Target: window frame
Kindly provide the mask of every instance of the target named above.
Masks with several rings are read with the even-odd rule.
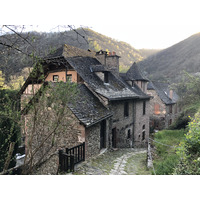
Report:
[[[59,75],[53,75],[53,82],[58,82],[59,80]],[[57,77],[57,80],[55,80],[55,77]]]
[[[147,114],[146,113],[146,101],[143,101],[143,115]]]
[[[72,74],[67,74],[66,79],[66,81],[68,81],[72,82]]]
[[[129,102],[125,101],[127,102],[124,102],[124,117],[129,117]]]

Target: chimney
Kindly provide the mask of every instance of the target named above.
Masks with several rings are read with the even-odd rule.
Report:
[[[109,52],[108,55],[106,51],[101,50],[98,52],[96,52],[96,57],[98,60],[102,65],[106,65],[114,74],[119,75],[119,59],[120,57],[116,55],[116,52],[112,51],[114,52]]]
[[[169,96],[172,100],[173,96],[173,90],[170,90],[169,95]]]
[[[106,60],[107,52],[105,51],[100,50],[99,52],[96,52],[96,56],[98,60],[102,65],[106,65]]]
[[[108,67],[114,74],[119,76],[119,59],[120,57],[115,54],[117,53],[113,51],[112,54],[110,51],[109,53],[106,57],[106,66],[108,66]]]

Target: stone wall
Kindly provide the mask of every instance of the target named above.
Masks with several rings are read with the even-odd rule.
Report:
[[[110,108],[114,113],[113,117],[112,118],[112,129],[115,128],[116,128],[116,133],[117,137],[116,146],[118,148],[125,148],[132,147],[133,135],[133,124],[134,108],[133,104],[134,105],[132,100],[129,100],[125,101],[114,101],[109,104]],[[129,106],[129,114],[128,116],[124,116],[124,103],[127,102],[128,102]],[[111,140],[111,147],[112,145],[112,139]],[[112,136],[110,137],[111,139],[112,137]]]
[[[24,116],[26,122],[25,126],[25,141],[26,157],[25,164],[30,162],[31,155],[35,153],[32,160],[33,166],[37,163],[43,163],[37,170],[37,174],[56,174],[58,169],[58,150],[61,149],[65,151],[65,148],[70,148],[79,144],[85,141],[85,137],[84,128],[79,121],[68,108],[65,108],[65,112],[61,120],[59,121],[56,120],[57,117],[53,111],[49,109],[44,110],[38,111],[39,113],[36,120],[34,122],[34,110],[30,110],[29,113]],[[32,125],[35,123],[35,126]]]
[[[165,128],[168,128],[169,126],[170,125],[174,122],[178,115],[178,108],[176,108],[177,104],[173,104],[171,105],[166,105],[166,111],[165,124]],[[170,106],[172,106],[172,112],[170,112]]]
[[[99,154],[100,150],[100,123],[98,123],[91,127],[87,128],[86,129],[86,144],[85,148],[86,152],[85,157],[87,159],[92,157],[98,154]]]
[[[133,146],[136,147],[146,147],[147,142],[149,137],[149,113],[150,109],[149,104],[149,100],[147,100],[139,100],[135,102],[135,113],[134,117],[135,121],[134,126],[134,135]],[[145,101],[146,103],[145,115],[144,113],[143,115],[143,102]]]
[[[171,119],[171,123],[173,123],[178,115],[179,111],[179,110],[178,106],[176,109],[177,104],[173,104],[169,105],[164,104],[163,102],[157,94],[155,90],[148,90],[148,94],[154,97],[154,98],[150,100],[150,125],[152,129],[156,129],[158,130],[165,129],[169,127],[170,121]],[[159,105],[159,112],[155,112],[154,108],[155,104]],[[170,113],[170,106],[172,106],[172,113]]]
[[[155,90],[148,90],[148,94],[154,97],[150,101],[150,126],[152,129],[156,128],[154,129],[160,130],[166,127],[165,126],[166,121],[165,123],[166,111],[166,106],[157,94]],[[155,104],[159,105],[159,112],[155,113],[154,108]]]
[[[101,122],[98,123],[90,127],[86,128],[85,140],[86,144],[86,156],[85,154],[86,159],[97,156],[100,152],[101,151],[100,146],[100,124]],[[109,142],[110,124],[110,119],[107,119],[106,122],[106,140],[105,138],[106,147],[104,148],[109,148],[110,143]]]

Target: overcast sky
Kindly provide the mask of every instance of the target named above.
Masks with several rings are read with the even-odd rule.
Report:
[[[66,1],[42,1],[36,0],[32,1],[27,6],[27,1],[23,0],[13,1],[6,0],[5,7],[10,5],[9,9],[1,9],[1,14],[3,19],[3,23],[16,24],[39,24],[44,26],[44,30],[49,30],[51,26],[54,27],[59,24],[72,24],[77,27],[80,25],[87,26],[100,33],[120,41],[124,41],[130,44],[137,49],[142,48],[166,48],[185,39],[194,34],[200,32],[200,0],[122,0],[118,1],[108,0],[98,0]]]

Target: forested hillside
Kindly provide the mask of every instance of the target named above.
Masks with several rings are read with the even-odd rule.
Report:
[[[145,70],[147,73],[149,78],[153,79],[162,80],[172,80],[173,82],[177,82],[181,79],[181,74],[184,70],[190,73],[195,73],[200,71],[200,33],[198,33],[176,44],[149,57],[138,63],[142,70]]]
[[[0,45],[0,71],[2,71],[5,77],[5,82],[13,82],[14,88],[18,87],[19,83],[23,81],[27,77],[29,73],[29,69],[33,64],[34,61],[30,55],[33,55],[33,51],[35,56],[42,57],[55,50],[64,44],[68,44],[84,49],[89,49],[93,50],[98,51],[102,49],[108,51],[115,51],[120,57],[120,71],[125,72],[131,66],[133,62],[138,62],[146,58],[149,54],[154,53],[154,50],[137,50],[127,43],[118,41],[109,37],[103,35],[89,29],[83,29],[81,28],[76,30],[77,32],[73,30],[64,32],[42,33],[34,32],[24,33],[20,33],[20,36],[15,34],[9,34],[0,36],[0,42],[8,44],[12,46],[15,43],[15,48],[10,48],[9,52],[7,46]],[[16,48],[20,50],[21,51],[16,51]]]

